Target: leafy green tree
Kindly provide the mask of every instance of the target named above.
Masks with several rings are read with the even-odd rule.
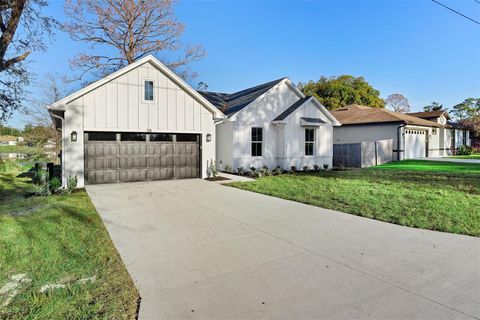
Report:
[[[453,107],[450,113],[459,121],[473,118],[478,117],[480,116],[480,98],[467,98],[462,102],[458,104]]]
[[[363,77],[356,77],[349,75],[342,75],[335,77],[328,77],[322,76],[317,82],[311,81],[304,83],[299,82],[299,86],[303,93],[314,96],[326,107],[330,110],[337,109],[352,104],[359,104],[377,108],[384,108],[385,104],[384,100],[380,98],[380,92],[372,87]]]
[[[21,131],[18,129],[0,125],[0,135],[6,135],[17,136],[15,137],[21,136]]]
[[[431,104],[423,107],[423,109],[425,112],[436,111],[444,110],[443,105],[437,102],[432,102]]]
[[[465,126],[473,130],[475,136],[480,137],[480,98],[467,98],[462,102],[454,106],[453,107],[450,112],[453,117],[459,122]]]

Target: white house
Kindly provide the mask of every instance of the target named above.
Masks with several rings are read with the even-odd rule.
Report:
[[[380,108],[374,108],[358,105],[351,105],[346,107],[332,111],[332,113],[343,125],[334,129],[334,144],[349,144],[365,142],[371,142],[383,140],[392,140],[393,152],[393,160],[398,160],[414,158],[420,158],[439,155],[440,153],[449,154],[450,142],[448,134],[450,130],[448,125],[437,122],[427,120],[417,117]]]
[[[438,136],[440,148],[444,147],[445,153],[442,148],[439,151],[430,149],[429,150],[432,156],[437,156],[450,155],[458,150],[461,145],[471,146],[470,129],[455,122],[449,121],[451,119],[447,112],[443,110],[434,111],[411,113],[409,115],[436,122],[445,125],[445,126]]]
[[[452,139],[454,136],[454,128],[447,123],[451,119],[447,111],[441,110],[436,111],[428,111],[422,112],[408,113],[408,115],[412,116],[426,120],[433,121],[444,126],[440,128],[430,136],[430,140],[428,146],[428,155],[433,157],[438,156],[445,156],[452,155],[454,148],[453,140]]]
[[[306,97],[287,77],[230,94],[209,92],[199,92],[227,116],[217,125],[216,130],[217,143],[216,148],[216,157],[218,166],[224,170],[230,168],[234,171],[241,167],[247,170],[251,167],[260,168],[267,165],[270,169],[278,166],[285,169],[289,169],[293,166],[300,170],[307,165],[310,169],[315,165],[332,167],[332,159],[333,127],[341,125],[325,107],[312,97]]]
[[[18,137],[7,135],[2,135],[4,136],[0,136],[0,145],[12,145],[10,146],[16,145],[18,141],[17,138]]]
[[[147,56],[92,84],[52,104],[49,108],[57,128],[62,131],[62,171],[63,183],[68,176],[77,176],[79,188],[85,184],[202,177],[206,177],[207,167],[211,160],[215,162],[215,120],[223,118],[223,114],[206,99],[167,68],[153,56]]]

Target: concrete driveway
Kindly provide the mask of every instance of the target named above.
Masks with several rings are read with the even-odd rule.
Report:
[[[407,228],[240,190],[201,180],[174,181],[88,186],[87,190],[104,221],[114,242],[136,283],[141,294],[140,319],[252,319],[256,318],[299,319],[408,319],[480,319],[480,239],[464,236]]]

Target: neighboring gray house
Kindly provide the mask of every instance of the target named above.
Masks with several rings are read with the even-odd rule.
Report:
[[[380,108],[374,108],[358,105],[352,105],[335,110],[331,112],[343,125],[334,129],[334,144],[353,144],[358,143],[391,140],[392,150],[392,160],[399,160],[415,158],[421,158],[449,154],[450,150],[450,128],[448,125],[423,119],[417,117]]]
[[[341,125],[325,107],[314,98],[306,96],[287,78],[283,78],[231,94],[208,92],[199,92],[227,116],[217,124],[216,129],[217,142],[216,147],[216,157],[218,166],[223,170],[230,168],[234,171],[241,167],[248,171],[250,167],[260,168],[265,165],[272,169],[278,166],[284,169],[290,169],[293,165],[300,171],[305,165],[311,169],[314,165],[332,167],[332,145],[333,127]]]
[[[209,163],[215,160],[215,120],[223,118],[223,114],[206,99],[177,76],[153,56],[147,56],[49,106],[50,112],[57,128],[62,131],[62,171],[63,183],[68,176],[78,176],[78,188],[88,183],[102,183],[206,177]]]

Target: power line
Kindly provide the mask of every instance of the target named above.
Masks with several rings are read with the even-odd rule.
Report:
[[[473,0],[476,2],[480,4],[480,0]]]
[[[441,3],[435,0],[431,0],[435,3],[457,14],[475,23],[480,25],[480,22],[469,17]],[[480,3],[480,1],[474,0],[476,1]]]

